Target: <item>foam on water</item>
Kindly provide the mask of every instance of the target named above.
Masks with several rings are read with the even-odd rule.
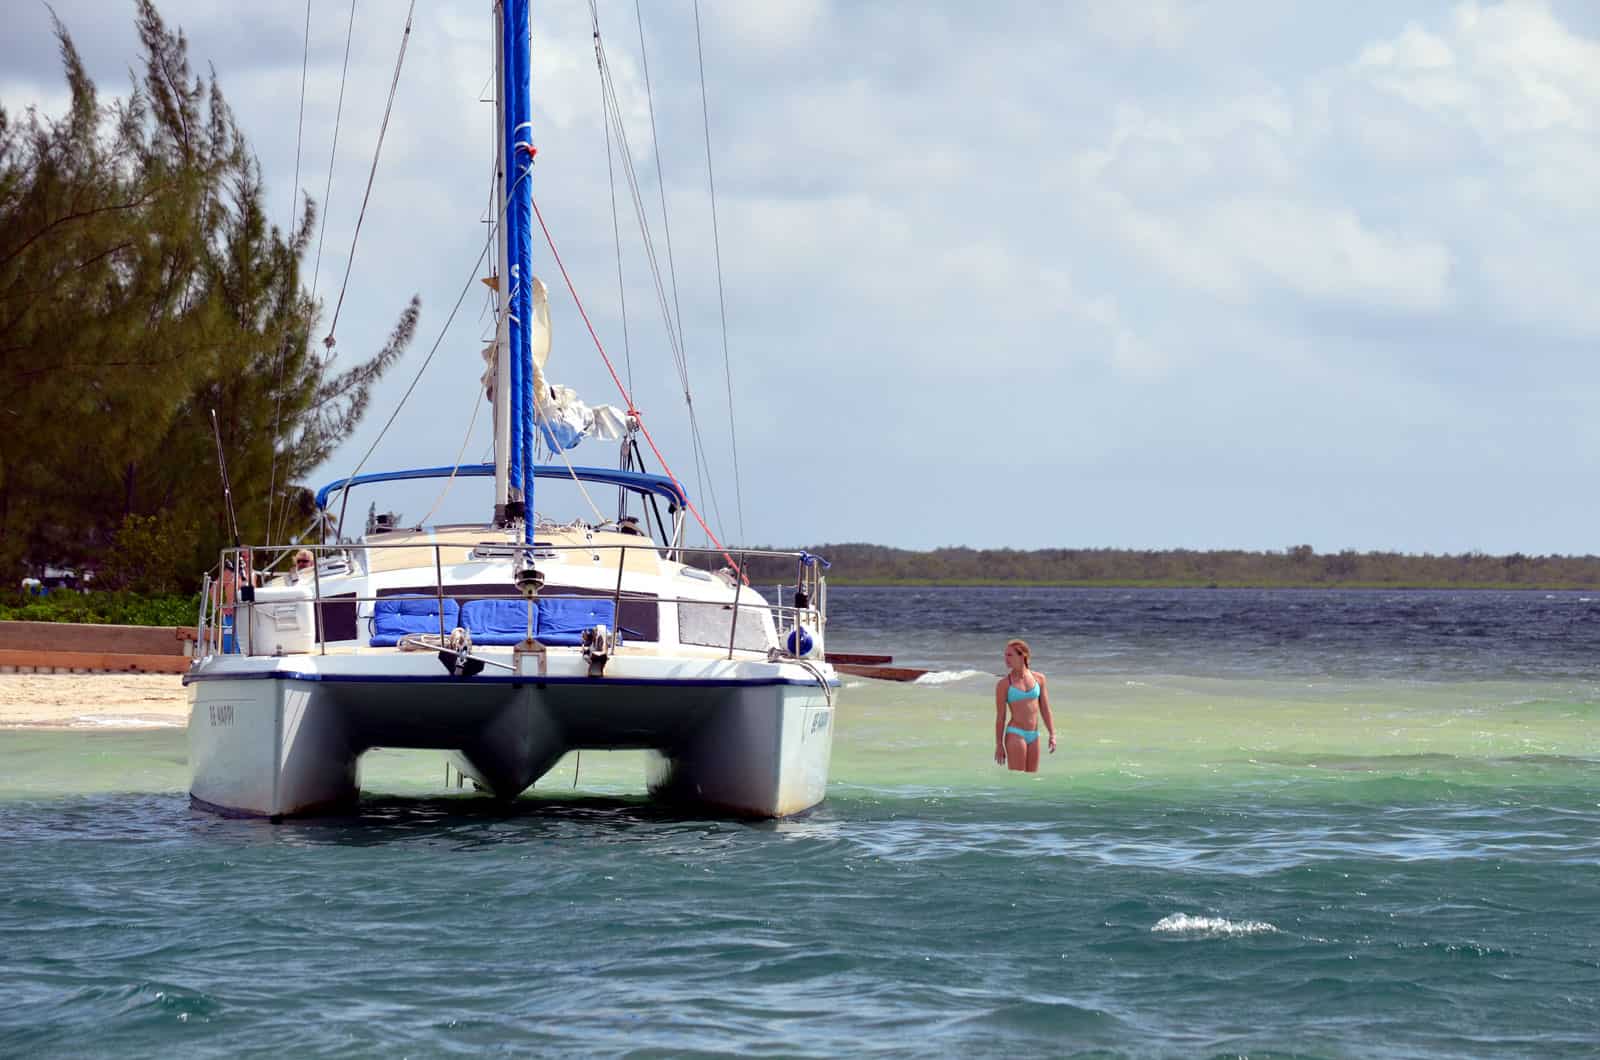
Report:
[[[1251,920],[1235,921],[1220,917],[1194,916],[1183,913],[1174,913],[1163,918],[1150,928],[1152,933],[1204,938],[1241,937],[1278,933],[1278,928],[1268,922]]]
[[[115,715],[83,715],[72,718],[66,725],[70,728],[144,729],[183,728],[186,724],[185,720],[155,715],[125,716]]]
[[[948,671],[934,671],[923,674],[916,678],[914,683],[921,685],[944,685],[982,676],[993,677],[994,675],[976,669],[963,669]]]

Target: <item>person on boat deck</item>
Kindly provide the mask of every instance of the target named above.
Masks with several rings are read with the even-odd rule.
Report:
[[[1007,672],[996,684],[995,757],[996,764],[1006,764],[1011,771],[1037,772],[1040,764],[1039,723],[1041,716],[1049,733],[1048,744],[1050,753],[1056,752],[1057,740],[1045,675],[1029,669],[1030,650],[1025,641],[1014,639],[1007,642],[1004,653]]]
[[[233,561],[227,560],[223,562],[221,574],[213,586],[213,606],[230,621],[234,613],[234,606],[237,595],[237,578]]]
[[[297,580],[301,575],[308,574],[315,565],[315,557],[309,549],[300,549],[294,555],[292,563],[293,569],[291,580]]]
[[[223,562],[218,579],[211,585],[212,605],[220,638],[220,647],[224,654],[232,654],[236,649],[234,625],[235,608],[238,598],[238,577],[233,559],[228,559]]]
[[[239,596],[239,586],[241,582],[232,559],[224,560],[218,580],[213,585],[213,606],[226,618],[231,622]],[[246,584],[259,587],[261,580],[259,572],[250,571],[247,563],[245,570],[250,573]]]

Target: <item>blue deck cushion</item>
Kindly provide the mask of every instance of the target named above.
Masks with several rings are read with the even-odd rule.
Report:
[[[460,611],[461,624],[470,632],[474,645],[515,645],[522,642],[527,633],[527,604],[524,600],[492,599],[476,599],[465,602]],[[538,614],[536,610],[534,626],[538,630]]]
[[[437,636],[440,631],[440,599],[432,596],[395,596],[376,600],[372,623],[371,646],[396,646],[404,635],[414,633],[431,633]],[[443,602],[443,629],[447,635],[459,622],[459,608],[455,599],[445,598]]]
[[[581,644],[581,632],[598,624],[605,624],[608,628],[615,629],[613,600],[606,598],[582,598],[578,599],[542,598],[538,601],[537,638],[543,644],[554,646]]]

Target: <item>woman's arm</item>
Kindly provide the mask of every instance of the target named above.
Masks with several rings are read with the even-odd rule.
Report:
[[[1041,715],[1049,732],[1049,749],[1052,754],[1056,749],[1057,741],[1055,725],[1049,703],[1048,690],[1045,675],[1035,672],[1035,677],[1039,685],[1040,691],[1039,707]]]
[[[1007,759],[1004,743],[1004,732],[1007,707],[1004,690],[1007,681],[1003,678],[996,684],[995,697],[996,716],[995,721],[995,760],[997,764],[1005,764]]]

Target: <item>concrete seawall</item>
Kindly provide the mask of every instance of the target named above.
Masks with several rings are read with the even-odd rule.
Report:
[[[0,621],[0,673],[88,673],[95,672],[182,673],[189,668],[196,634],[192,627],[143,626],[15,621]]]

